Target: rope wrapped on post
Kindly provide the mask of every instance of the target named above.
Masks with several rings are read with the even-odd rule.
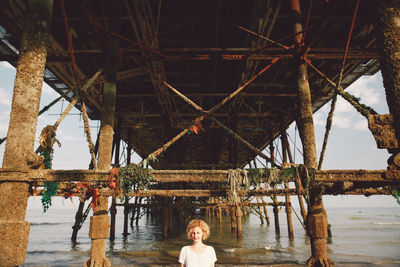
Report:
[[[228,201],[231,205],[235,205],[236,206],[239,202],[238,190],[246,190],[248,189],[250,185],[249,180],[247,174],[247,172],[242,169],[235,169],[233,170],[229,170],[228,172],[227,181],[230,190],[228,196]]]

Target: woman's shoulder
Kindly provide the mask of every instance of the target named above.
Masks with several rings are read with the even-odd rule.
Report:
[[[212,246],[206,245],[206,249],[210,250],[214,250],[214,248]]]
[[[184,246],[180,249],[183,251],[189,249],[190,246],[188,245],[186,246]]]

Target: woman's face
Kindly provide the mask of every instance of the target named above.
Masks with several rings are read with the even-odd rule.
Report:
[[[191,239],[195,242],[200,241],[202,241],[203,233],[202,229],[199,227],[195,227],[191,229],[190,234]]]

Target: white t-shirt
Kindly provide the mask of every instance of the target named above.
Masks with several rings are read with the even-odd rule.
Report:
[[[208,267],[217,260],[215,251],[213,247],[211,246],[206,246],[206,249],[201,253],[197,253],[193,251],[190,247],[191,246],[184,246],[181,250],[179,257],[179,263],[183,263],[185,267]]]

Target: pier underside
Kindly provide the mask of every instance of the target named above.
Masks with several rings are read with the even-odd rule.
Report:
[[[242,206],[262,206],[267,219],[266,205],[274,206],[275,232],[279,235],[278,206],[286,206],[289,239],[293,238],[290,196],[297,196],[305,229],[310,239],[311,255],[307,266],[334,266],[327,253],[328,222],[322,199],[323,195],[351,194],[355,195],[398,194],[400,183],[400,112],[399,62],[400,46],[399,39],[400,4],[396,1],[299,1],[264,0],[248,1],[121,0],[115,1],[5,0],[0,2],[0,60],[11,62],[17,69],[11,113],[3,164],[0,170],[0,235],[5,241],[0,242],[0,266],[16,266],[24,262],[29,233],[29,223],[25,221],[26,202],[30,195],[42,195],[45,210],[51,206],[51,196],[79,196],[82,202],[78,210],[72,240],[76,241],[77,232],[82,224],[84,201],[90,199],[93,210],[90,223],[91,253],[84,266],[111,266],[106,254],[106,239],[115,239],[115,222],[116,206],[125,205],[124,235],[128,235],[127,226],[129,206],[144,207],[143,198],[151,200],[155,216],[161,217],[165,239],[172,227],[173,209],[183,217],[183,206],[203,208],[221,218],[223,206],[231,219],[231,227],[241,239]],[[323,152],[318,164],[312,114],[332,99],[332,113],[338,95],[350,103],[368,122],[379,148],[387,149],[390,154],[387,170],[321,170]],[[81,110],[92,160],[89,170],[51,170],[51,161],[57,128],[73,106]],[[390,114],[378,114],[344,90],[363,75],[372,75],[382,69]],[[46,108],[65,97],[71,104],[56,122],[42,130],[39,149],[34,147],[37,117],[46,110],[38,111],[43,80],[61,95]],[[301,140],[303,161],[298,165],[292,157],[285,130],[296,121]],[[101,126],[95,145],[91,139],[89,119],[100,120]],[[126,166],[120,166],[120,141],[126,144]],[[130,164],[132,151],[144,158],[140,164]],[[256,156],[263,158],[269,168],[257,168]],[[276,139],[280,140],[280,162],[276,156]],[[328,119],[325,146],[332,121]],[[264,196],[271,197],[272,203],[264,203]],[[111,195],[113,203],[108,211],[108,199]],[[117,203],[118,197],[124,197],[124,203]],[[278,201],[278,196],[285,196],[285,202]],[[244,170],[251,161],[255,166]]]
[[[221,123],[258,149],[263,150],[285,129],[298,118],[297,79],[298,58],[304,55],[323,73],[335,82],[338,78],[349,29],[353,17],[354,3],[344,1],[316,1],[310,9],[307,1],[300,2],[303,13],[297,17],[306,23],[304,31],[305,47],[300,47],[294,42],[293,25],[294,16],[289,1],[203,1],[199,2],[177,1],[120,1],[116,3],[104,1],[65,1],[63,8],[60,1],[54,1],[46,68],[45,81],[57,91],[71,101],[76,95],[77,82],[81,86],[108,62],[110,40],[116,40],[119,44],[116,53],[113,57],[117,57],[115,117],[120,136],[125,142],[130,144],[136,153],[145,158],[179,133],[193,125],[196,117],[207,115],[197,133],[192,131],[178,140],[151,164],[154,169],[225,169],[243,167],[256,156],[254,151],[232,137],[226,128],[221,127]],[[371,1],[361,1],[359,8],[341,84],[344,89],[363,75],[372,75],[380,69],[377,57],[373,9]],[[17,53],[10,49],[10,44],[18,50],[22,27],[21,20],[26,8],[24,1],[10,1],[1,8],[0,24],[7,30],[7,43],[0,42],[2,48],[0,57],[16,64]],[[334,87],[315,71],[310,70],[308,77],[311,90],[312,110],[316,111],[331,99],[335,92]],[[84,95],[89,117],[96,120],[100,119],[105,78],[103,73]],[[74,72],[64,26],[67,20],[71,33],[71,43],[77,68]],[[239,94],[225,104],[214,110],[215,106],[243,85],[247,86]],[[207,113],[194,107],[170,88],[170,86],[191,100]],[[263,70],[262,74],[253,81],[245,84]],[[268,40],[279,41],[278,45]],[[80,108],[80,99],[76,106]]]

